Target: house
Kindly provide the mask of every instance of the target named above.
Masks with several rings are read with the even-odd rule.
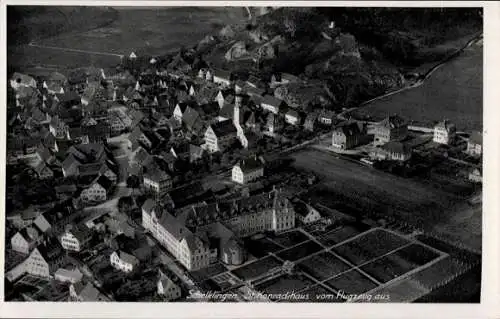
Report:
[[[151,149],[153,146],[153,142],[150,137],[152,137],[147,135],[146,135],[144,131],[138,126],[129,134],[128,139],[128,148],[132,150],[134,150],[138,148],[136,147],[142,146],[146,148],[147,149]]]
[[[456,125],[447,120],[438,123],[434,126],[434,130],[433,141],[437,143],[444,144],[449,145],[447,144],[452,144],[455,138],[456,130]]]
[[[313,112],[308,114],[304,122],[304,129],[308,131],[313,132],[315,127],[315,124],[318,118],[318,114],[317,112]]]
[[[270,87],[273,88],[280,85],[287,85],[287,84],[300,82],[299,78],[291,74],[286,73],[283,73],[279,74],[273,74],[271,77]]]
[[[232,170],[232,181],[241,184],[245,184],[251,182],[264,176],[264,167],[261,161],[254,157],[252,157],[241,161],[234,166]]]
[[[59,116],[53,116],[51,120],[49,126],[50,133],[52,133],[55,137],[59,139],[63,139],[67,137],[69,128],[67,124],[61,119],[60,120]]]
[[[310,224],[319,221],[322,217],[320,213],[310,205],[300,200],[293,203],[293,205],[297,219],[303,224]]]
[[[143,176],[143,184],[145,189],[152,192],[157,195],[160,196],[168,192],[172,187],[172,178],[165,172],[159,169],[154,169],[152,170],[148,170]]]
[[[273,113],[269,113],[266,120],[266,127],[265,127],[267,132],[273,134],[278,133],[282,130],[284,126],[284,122],[282,118],[278,115],[276,115]]]
[[[230,145],[234,142],[237,136],[237,130],[233,123],[234,122],[230,120],[226,120],[210,125],[207,129],[204,136],[206,149],[211,153],[217,152],[221,152]]]
[[[280,110],[280,108],[283,103],[283,101],[269,94],[264,96],[260,105],[263,110],[276,114],[278,114]]]
[[[226,265],[230,265],[234,266],[243,264],[247,259],[248,255],[242,244],[236,239],[236,238],[232,237],[227,240],[221,244],[220,252],[220,258]]]
[[[74,284],[81,281],[83,279],[83,275],[78,268],[70,269],[60,268],[55,272],[54,277],[54,279],[60,282],[65,283],[69,283]]]
[[[328,110],[323,110],[318,114],[317,121],[319,124],[326,126],[331,126],[336,116],[335,117],[335,112]]]
[[[475,167],[477,168],[472,169],[469,174],[468,179],[473,182],[478,183],[482,183],[482,169],[479,167]]]
[[[402,161],[406,161],[410,159],[412,154],[412,149],[408,144],[397,141],[391,141],[374,150],[370,155],[371,157],[379,160]]]
[[[483,137],[481,132],[476,131],[471,134],[467,143],[467,146],[466,153],[469,154],[473,156],[480,156],[482,155],[482,151]]]
[[[79,252],[86,247],[91,238],[91,234],[90,230],[84,225],[72,226],[74,225],[67,225],[65,233],[62,234],[60,238],[61,246],[66,250],[77,252]]]
[[[391,141],[399,141],[403,140],[407,137],[408,133],[408,125],[406,121],[402,118],[396,115],[391,115],[386,118],[382,121],[376,124],[374,128],[374,145],[381,145],[387,143]]]
[[[159,273],[159,279],[157,283],[157,292],[158,294],[163,296],[166,301],[173,301],[180,298],[181,296],[181,290],[179,286],[177,285],[167,276],[160,270]]]
[[[23,264],[25,272],[31,275],[46,278],[50,278],[53,273],[60,267],[64,260],[64,251],[57,240],[49,240],[35,247]]]
[[[185,161],[189,159],[190,155],[190,147],[188,143],[184,142],[172,145],[170,149],[170,153],[177,159]]]
[[[86,188],[81,192],[80,197],[84,204],[106,201],[109,195],[110,195],[110,191],[113,185],[111,181],[105,176],[101,176],[95,180],[91,185]]]
[[[35,89],[37,88],[37,84],[36,80],[32,77],[21,73],[15,72],[12,76],[10,82],[11,87],[15,90],[17,91],[20,87],[30,87]]]
[[[299,124],[300,118],[298,112],[294,110],[289,110],[285,115],[285,120],[287,124],[294,125],[294,126]]]
[[[204,151],[202,147],[198,145],[193,144],[189,144],[189,161],[190,163],[194,163],[202,159]]]
[[[188,106],[188,104],[181,102],[179,103],[177,103],[174,109],[173,116],[178,122],[182,122],[183,115],[186,110]]]
[[[21,229],[32,224],[36,218],[42,214],[40,210],[33,206],[31,206],[26,209],[20,212],[19,211],[15,213],[8,214],[6,217],[8,222],[10,222],[15,228],[20,229]]]
[[[215,83],[224,86],[230,86],[231,82],[231,74],[229,71],[221,70],[214,70],[212,71],[213,81]]]
[[[259,78],[253,75],[250,75],[247,80],[246,83],[248,86],[255,88],[258,88],[260,82],[261,82]]]
[[[41,234],[45,234],[49,233],[52,229],[52,226],[49,221],[44,215],[45,214],[41,214],[34,220],[33,225],[35,225],[37,229]]]
[[[56,186],[55,187],[56,196],[61,200],[63,199],[72,197],[73,195],[77,190],[77,188],[75,184],[65,184]]]
[[[34,168],[35,173],[37,174],[38,178],[42,180],[47,179],[49,179],[54,177],[54,175],[53,171],[49,168],[45,162],[38,162],[38,163]]]
[[[82,281],[75,283],[71,284],[69,288],[70,295],[71,301],[82,302],[101,302],[112,301],[102,293],[90,282],[87,282],[85,285]]]
[[[119,251],[114,251],[110,256],[110,261],[112,266],[116,269],[122,271],[126,273],[129,273],[135,270],[136,270],[139,265],[139,261],[136,257],[121,250],[117,250]]]
[[[27,226],[16,233],[11,239],[11,250],[24,254],[29,254],[35,246],[36,247],[43,239],[42,234],[36,226]]]
[[[362,136],[362,132],[360,130],[358,123],[353,122],[347,123],[336,128],[332,134],[332,147],[345,150],[353,148],[359,145]]]

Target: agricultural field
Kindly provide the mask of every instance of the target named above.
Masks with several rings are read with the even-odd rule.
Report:
[[[282,251],[276,254],[280,258],[284,260],[296,261],[310,255],[320,251],[324,248],[316,243],[312,241],[308,241],[301,244],[288,249]]]
[[[282,250],[284,247],[277,244],[265,237],[260,239],[245,239],[245,246],[249,253],[258,258],[264,257],[269,253],[273,253]]]
[[[297,274],[295,275],[283,275],[264,282],[256,286],[256,290],[266,294],[283,294],[289,292],[297,292],[301,290],[314,285],[313,281],[302,275]]]
[[[269,256],[256,261],[231,271],[235,275],[243,280],[250,280],[258,277],[264,274],[270,270],[276,267],[281,267],[282,263],[274,257]]]
[[[467,246],[480,247],[481,229],[480,224],[481,210],[475,212],[467,211],[465,198],[459,194],[452,194],[428,184],[379,171],[317,150],[307,149],[291,154],[295,161],[293,165],[298,169],[311,171],[323,179],[321,183],[311,188],[307,196],[313,200],[331,207],[341,204],[347,207],[339,210],[356,216],[394,219],[426,231],[435,231],[447,237],[461,239],[463,244]]]
[[[270,237],[272,241],[284,247],[291,247],[300,243],[302,243],[310,239],[309,238],[309,237],[300,231],[291,231],[284,233],[277,236],[272,236]]]
[[[333,251],[350,262],[355,265],[359,265],[371,260],[378,258],[409,243],[408,240],[383,230],[375,229],[377,230],[369,231],[361,236],[333,248]]]
[[[337,275],[350,269],[352,267],[339,259],[329,252],[322,252],[322,253],[314,255],[302,261],[297,266],[302,269],[309,274],[320,281],[325,280],[332,277]]]
[[[456,58],[438,68],[420,87],[410,89],[378,100],[360,108],[353,113],[355,117],[363,118],[368,115],[374,120],[378,120],[395,113],[399,114],[412,121],[415,125],[430,126],[436,122],[447,118],[457,124],[458,130],[468,131],[473,130],[482,130],[483,124],[483,99],[482,95],[483,87],[483,50],[482,43],[472,45]]]
[[[362,231],[351,225],[346,225],[348,226],[343,226],[337,229],[332,230],[325,234],[318,236],[318,240],[324,245],[330,247],[361,233]]]
[[[355,269],[354,269],[352,270],[332,279],[325,282],[327,285],[336,291],[343,291],[346,295],[353,294],[361,294],[373,289],[379,285],[374,282],[364,275]]]

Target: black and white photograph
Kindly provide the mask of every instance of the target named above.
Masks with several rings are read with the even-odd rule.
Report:
[[[480,303],[482,299],[483,219],[483,7],[411,6],[384,7],[292,6],[167,6],[119,6],[109,2],[102,5],[6,5],[6,97],[3,122],[5,147],[3,292],[5,302],[270,303]]]

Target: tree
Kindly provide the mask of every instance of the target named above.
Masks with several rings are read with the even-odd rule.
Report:
[[[140,187],[140,180],[138,176],[132,175],[127,178],[126,183],[128,188],[136,189]]]

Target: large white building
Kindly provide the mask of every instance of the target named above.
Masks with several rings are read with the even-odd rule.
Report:
[[[84,225],[79,225],[79,227],[67,227],[65,233],[61,235],[60,239],[61,245],[65,250],[80,252],[90,240],[91,234],[89,229]]]
[[[229,120],[225,120],[211,125],[208,127],[204,135],[205,143],[205,148],[208,152],[213,153],[218,152],[222,152],[230,145],[234,142],[238,135],[237,129],[234,125],[233,121]]]
[[[445,121],[440,122],[434,126],[434,130],[433,141],[437,143],[444,144],[451,144],[453,141],[455,137],[456,131],[456,126],[448,120],[443,120]]]
[[[241,184],[245,184],[253,181],[264,176],[264,168],[262,164],[258,159],[254,158],[250,158],[241,161],[234,166],[232,170],[232,181]]]
[[[153,236],[184,266],[189,270],[195,270],[207,267],[210,262],[210,250],[208,244],[197,237],[178,220],[168,212],[155,205],[154,201],[148,199],[144,204],[142,208],[142,223],[144,228],[152,233]]]

